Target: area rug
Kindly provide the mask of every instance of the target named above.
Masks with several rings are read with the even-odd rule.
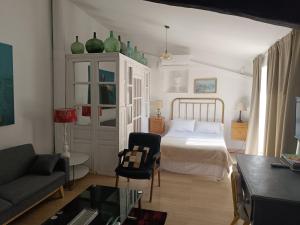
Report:
[[[164,225],[167,217],[167,213],[165,212],[156,211],[148,210],[143,209],[141,210],[134,208],[130,214],[131,217],[134,217],[138,219],[136,220],[128,219],[122,224],[125,225]]]

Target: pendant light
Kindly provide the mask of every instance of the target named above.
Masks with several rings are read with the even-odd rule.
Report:
[[[172,55],[168,52],[168,38],[167,33],[168,35],[168,29],[171,28],[167,25],[164,26],[166,31],[165,46],[165,51],[161,54],[160,58],[163,60],[170,60],[172,59]]]

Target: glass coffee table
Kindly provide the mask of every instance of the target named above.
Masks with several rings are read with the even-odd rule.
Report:
[[[89,225],[87,224],[96,225],[121,225],[127,218],[132,219],[137,219],[128,217],[130,213],[134,206],[138,204],[138,207],[141,208],[141,203],[142,191],[124,188],[120,188],[110,187],[104,186],[92,185],[84,191],[45,222],[44,221],[43,225]]]

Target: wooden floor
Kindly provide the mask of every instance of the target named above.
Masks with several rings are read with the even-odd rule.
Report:
[[[131,180],[128,184],[126,179],[120,178],[120,186],[126,187],[127,186],[134,188],[142,189],[144,193],[142,204],[142,208],[162,211],[166,211],[168,214],[166,225],[229,225],[233,216],[231,189],[230,180],[226,177],[223,181],[219,182],[212,181],[195,176],[174,174],[163,171],[161,177],[161,188],[157,187],[157,179],[154,191],[152,204],[148,202],[149,196],[149,186],[150,182],[146,181],[139,181]],[[65,195],[64,199],[49,199],[34,208],[12,223],[14,225],[36,225],[40,224],[55,213],[58,210],[90,185],[95,184],[114,186],[115,180],[113,177],[98,176],[94,175],[90,175],[83,179],[77,181],[72,191],[65,191]]]

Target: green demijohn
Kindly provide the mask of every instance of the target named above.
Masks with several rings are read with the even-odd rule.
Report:
[[[127,41],[126,56],[131,57],[129,58],[133,58],[133,47],[132,49],[130,41]]]
[[[121,46],[120,51],[120,53],[124,54],[125,55],[126,55],[126,51],[127,47],[125,43],[121,41],[121,37],[119,34],[118,39],[120,43],[120,48]]]
[[[142,53],[142,57],[141,62],[142,64],[147,65],[148,63],[147,59],[145,58],[144,53]]]
[[[104,48],[107,53],[114,52],[120,52],[121,46],[120,42],[115,38],[114,39],[113,31],[110,31],[110,37],[105,40],[104,43]]]
[[[133,59],[137,61],[137,62],[141,62],[142,56],[140,52],[138,50],[136,45],[134,48],[133,55]]]
[[[94,32],[93,37],[93,38],[88,40],[85,45],[86,49],[88,53],[102,53],[104,49],[104,45],[102,41],[96,37],[96,32]]]
[[[78,36],[76,36],[76,40],[73,44],[72,42],[71,49],[72,54],[80,54],[84,53],[84,46],[80,41],[79,43]]]

